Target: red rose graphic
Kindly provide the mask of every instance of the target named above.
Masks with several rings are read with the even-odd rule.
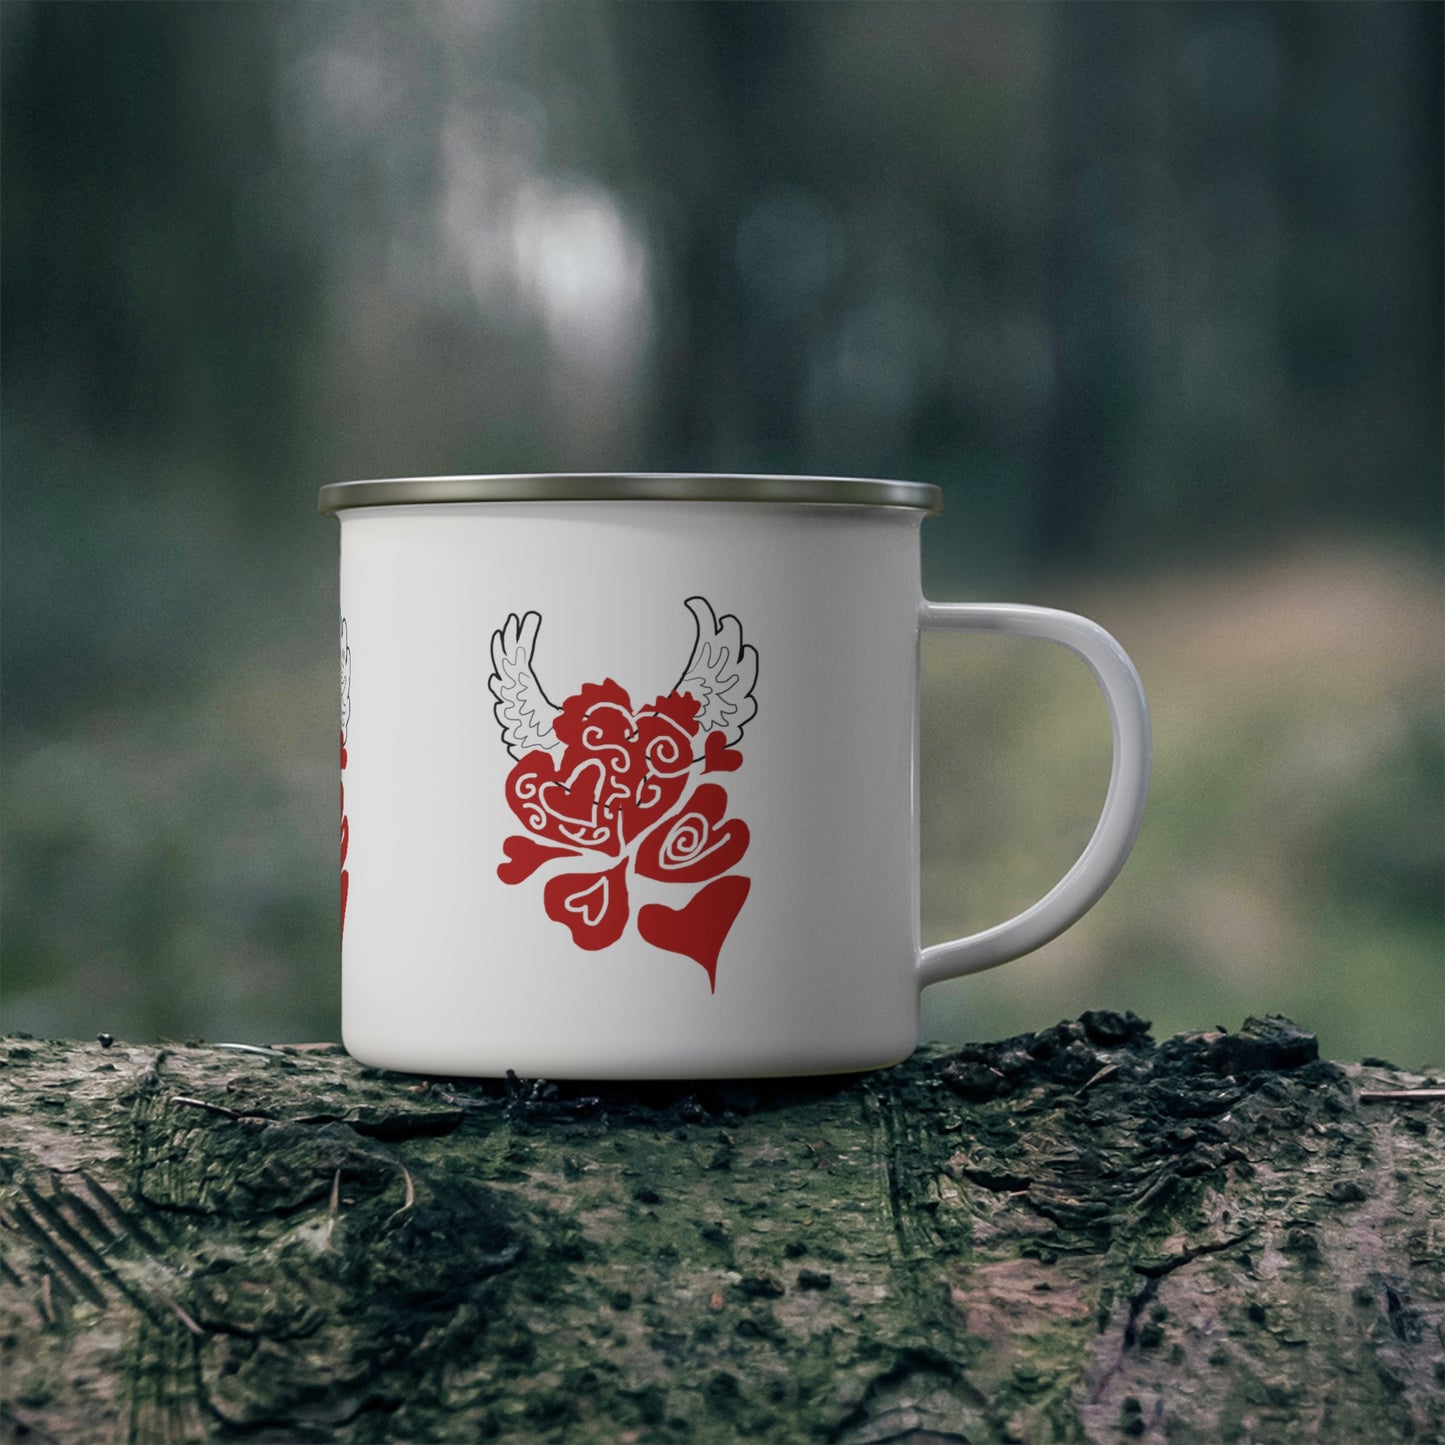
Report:
[[[696,789],[684,807],[645,836],[635,857],[638,874],[657,881],[687,883],[707,881],[722,874],[741,861],[750,841],[747,825],[739,820],[721,823],[728,804],[725,790],[717,784],[703,783]]]
[[[340,826],[340,931],[344,937],[346,910],[349,891],[349,874],[345,866],[349,847],[349,823],[345,809],[344,778],[340,786],[341,821]],[[340,768],[344,774],[347,763],[347,752],[345,742],[345,732],[341,736],[340,759]]]
[[[489,683],[504,741],[516,761],[505,782],[506,801],[526,832],[506,837],[497,876],[505,884],[521,884],[544,866],[566,858],[575,862],[543,883],[543,904],[548,917],[568,928],[578,948],[601,951],[621,939],[629,919],[628,871],[651,881],[682,885],[705,884],[678,909],[649,903],[637,915],[639,934],[655,947],[692,958],[704,967],[714,991],[719,953],[751,887],[749,879],[731,873],[749,849],[750,831],[740,819],[727,819],[728,794],[717,782],[694,783],[695,775],[732,772],[743,763],[736,742],[755,711],[756,651],[744,645],[736,617],[718,618],[706,600],[688,600],[699,633],[692,655],[676,688],[637,709],[615,680],[586,684],[558,708],[545,694],[531,667],[541,616],[512,616],[492,638],[493,675]]]
[[[343,939],[349,891],[349,873],[346,867],[350,832],[345,800],[344,774],[347,766],[347,731],[349,726],[351,705],[350,689],[351,655],[348,643],[347,620],[343,617],[340,621],[340,769],[342,775],[340,785],[340,931]]]
[[[539,837],[560,846],[593,849],[616,855],[619,850],[617,803],[626,794],[618,790],[618,779],[610,776],[606,760],[594,756],[575,761],[566,753],[560,771],[550,753],[540,752],[526,756],[511,770],[506,787],[507,802],[524,826]]]
[[[559,763],[553,750],[525,753],[507,779],[507,803],[529,831],[556,845],[601,851],[614,856],[667,813],[685,788],[695,761],[692,738],[697,729],[697,704],[690,698],[669,695],[634,713],[628,694],[610,678],[602,684],[589,684],[561,707],[552,730],[564,746]]]
[[[578,947],[589,950],[597,950],[610,946],[622,936],[628,917],[626,867],[625,862],[603,873],[563,874],[549,880],[544,887],[544,902],[548,916],[568,926]]]

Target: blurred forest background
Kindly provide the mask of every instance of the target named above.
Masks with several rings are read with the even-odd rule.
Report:
[[[1138,660],[1155,711],[1156,785],[1138,849],[1114,890],[1080,926],[1030,959],[925,994],[925,1036],[961,1041],[1042,1026],[1087,1006],[1131,1007],[1168,1031],[1282,1009],[1318,1031],[1329,1054],[1445,1064],[1445,948],[1442,944],[1442,8],[1436,4],[507,3],[6,3],[0,6],[3,601],[3,1002],[5,1027],[55,1034],[294,1041],[338,1036],[335,523],[314,512],[322,481],[398,474],[597,469],[822,472],[937,482],[947,513],[925,525],[925,588],[936,598],[1031,601],[1089,612]],[[1083,668],[1039,643],[931,637],[924,648],[925,941],[995,922],[1051,885],[1087,839],[1108,776],[1107,720]]]

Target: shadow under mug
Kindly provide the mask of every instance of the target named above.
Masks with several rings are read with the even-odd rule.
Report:
[[[1140,827],[1150,772],[1150,724],[1139,676],[1119,644],[1097,624],[1070,613],[1021,605],[932,603],[920,595],[919,531],[941,494],[921,484],[825,478],[599,474],[402,479],[328,484],[319,507],[341,519],[342,1037],[357,1059],[382,1068],[453,1075],[620,1079],[780,1076],[865,1070],[899,1062],[916,1047],[921,987],[1009,961],[1053,939],[1097,902],[1122,867]],[[1113,728],[1113,770],[1098,826],[1078,861],[1044,898],[1004,923],[925,949],[919,939],[919,636],[926,628],[997,632],[1052,640],[1080,656],[1102,689]]]

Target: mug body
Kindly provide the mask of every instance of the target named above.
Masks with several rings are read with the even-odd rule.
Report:
[[[636,499],[451,502],[334,508],[340,517],[343,636],[343,1034],[347,1050],[368,1065],[415,1072],[595,1079],[788,1075],[869,1069],[902,1060],[917,1044],[919,931],[916,771],[920,507]]]

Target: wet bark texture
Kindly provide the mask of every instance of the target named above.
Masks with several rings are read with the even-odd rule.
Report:
[[[924,1051],[903,1067],[867,1077],[796,1082],[623,1087],[419,1080],[362,1068],[337,1049],[150,1048],[6,1040],[0,1123],[5,1440],[48,1441],[787,1441],[857,1442],[1439,1440],[1445,1437],[1445,1134],[1439,1102],[1361,1103],[1359,1090],[1426,1082],[1377,1062],[1343,1067],[1317,1060],[1314,1038],[1280,1019],[1154,1043],[1134,1017],[1098,1012],[1039,1034],[951,1053]]]

